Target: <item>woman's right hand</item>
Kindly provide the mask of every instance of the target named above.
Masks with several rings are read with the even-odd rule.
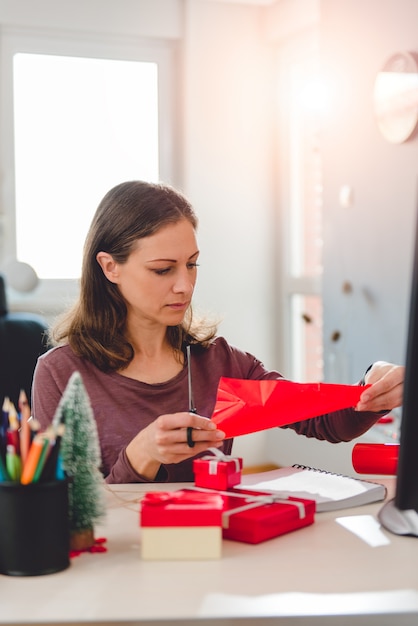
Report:
[[[180,412],[178,413],[161,415],[148,426],[138,433],[127,446],[126,451],[129,462],[135,471],[150,480],[154,479],[161,464],[167,464],[178,463],[212,447],[220,447],[225,437],[225,433],[217,428],[215,424],[209,419],[190,412]],[[191,435],[194,446],[189,447],[187,433],[188,428],[192,428]]]

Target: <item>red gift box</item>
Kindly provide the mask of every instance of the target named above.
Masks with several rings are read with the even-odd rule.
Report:
[[[219,450],[215,448],[208,449],[214,454],[201,457],[193,461],[193,467],[195,478],[195,486],[200,487],[218,490],[226,490],[240,483],[241,481],[242,459],[225,455]]]
[[[223,519],[223,538],[247,543],[256,544],[309,525],[313,523],[316,509],[316,501],[292,497],[284,498],[274,494],[240,489],[239,491],[218,492],[222,497],[224,506]]]
[[[201,493],[183,490],[173,492],[153,492],[147,493],[141,502],[140,520],[141,530],[141,555],[144,560],[196,560],[217,559],[221,557],[222,547],[222,520],[223,502],[222,497],[214,493]]]

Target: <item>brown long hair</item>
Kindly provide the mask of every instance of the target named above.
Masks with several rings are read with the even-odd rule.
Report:
[[[127,307],[118,287],[107,279],[96,259],[97,253],[101,251],[109,253],[117,263],[122,264],[126,262],[137,240],[152,235],[164,226],[186,219],[197,229],[197,218],[191,204],[181,193],[170,186],[140,181],[128,181],[120,184],[113,188],[104,196],[95,213],[84,246],[79,298],[71,310],[58,319],[50,334],[54,345],[68,343],[77,355],[86,358],[103,371],[119,370],[127,366],[134,356],[134,350],[125,335]],[[216,334],[216,323],[208,324],[202,320],[194,321],[190,306],[181,325],[167,327],[167,339],[175,351],[183,350],[186,343],[198,343],[206,347]]]

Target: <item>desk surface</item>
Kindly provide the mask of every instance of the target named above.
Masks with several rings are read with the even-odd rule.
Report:
[[[223,541],[223,555],[220,560],[173,562],[144,561],[140,558],[139,497],[148,488],[140,485],[115,485],[106,489],[107,515],[95,535],[107,537],[108,552],[100,554],[83,554],[73,559],[68,570],[52,575],[35,577],[18,577],[0,576],[0,624],[68,623],[89,624],[144,624],[153,626],[202,623],[258,625],[272,623],[289,624],[339,624],[408,625],[418,623],[418,538],[398,537],[378,528],[371,532],[374,546],[341,524],[342,518],[363,528],[375,520],[382,503],[317,515],[313,525],[257,545]],[[392,492],[395,484],[390,479],[383,481]],[[170,485],[175,490],[183,485]],[[159,485],[165,491],[168,485]]]

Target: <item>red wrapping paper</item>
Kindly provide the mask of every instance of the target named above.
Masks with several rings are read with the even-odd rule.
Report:
[[[363,474],[374,474],[391,475],[396,476],[397,472],[400,443],[356,443],[353,448],[352,453],[352,462],[354,470],[358,473]]]
[[[284,379],[272,380],[247,380],[222,377],[218,386],[217,397],[212,419],[217,424],[218,428],[226,433],[226,437],[230,438],[275,427],[286,425],[331,412],[355,406],[358,402],[361,395],[369,386],[316,383],[296,383]]]

